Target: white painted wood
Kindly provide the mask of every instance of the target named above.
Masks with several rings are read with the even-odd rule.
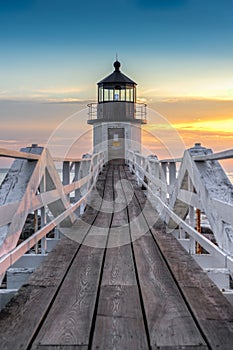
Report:
[[[223,232],[224,228],[229,234],[232,223],[232,201],[233,197],[232,192],[232,186],[226,176],[219,164],[213,163],[205,165],[206,162],[196,163],[193,158],[198,156],[211,154],[211,150],[202,147],[198,145],[193,148],[185,152],[180,168],[178,177],[172,186],[167,186],[166,179],[160,180],[158,171],[155,173],[149,165],[147,169],[143,168],[144,164],[140,158],[140,153],[135,156],[132,153],[128,155],[130,169],[134,171],[139,180],[147,189],[149,199],[158,212],[166,214],[164,218],[167,223],[170,223],[170,228],[175,227],[179,227],[184,233],[184,235],[189,235],[191,240],[183,239],[181,242],[185,248],[190,250],[190,243],[192,246],[191,251],[194,255],[194,243],[198,242],[205,250],[211,254],[211,258],[217,266],[229,268],[233,272],[233,260],[230,255],[229,245],[223,245],[221,239],[218,247],[205,237],[195,230],[194,226],[195,224],[195,208],[203,209],[206,214],[216,238],[217,235],[227,236]],[[198,167],[207,167],[207,172],[209,177],[210,167],[214,169],[211,175],[211,189],[210,191],[209,180]],[[191,226],[184,221],[189,205],[191,208],[190,216],[191,222]],[[161,186],[167,189],[167,194],[165,199],[160,196],[163,192]],[[168,160],[159,162],[163,164],[163,169],[167,166]],[[145,176],[149,180],[147,185],[143,180]],[[220,226],[216,221],[225,222]],[[216,175],[215,170],[219,174],[215,180]],[[167,202],[169,192],[171,196]],[[224,199],[220,200],[220,193]],[[213,190],[213,184],[217,190]],[[228,151],[228,155],[233,154]],[[190,183],[188,187],[188,178]]]
[[[174,162],[170,162],[168,166],[169,172],[169,184],[172,185],[173,185],[176,179],[176,163]]]
[[[0,226],[5,227],[4,236],[2,233],[2,243],[0,246],[0,274],[3,279],[4,272],[24,254],[41,240],[42,242],[42,253],[51,250],[51,245],[57,244],[57,239],[50,240],[46,239],[46,234],[58,225],[64,224],[68,225],[76,219],[75,210],[85,203],[86,199],[94,185],[98,175],[105,161],[104,154],[96,154],[90,159],[78,160],[79,166],[83,170],[81,175],[79,171],[80,180],[76,177],[73,183],[63,186],[53,161],[47,149],[38,148],[42,152],[40,156],[36,157],[37,162],[32,163],[30,159],[31,172],[27,172],[25,178],[21,177],[22,186],[21,190],[16,193],[11,194],[11,187],[9,187],[7,195],[13,202],[6,202],[5,197],[1,200],[3,204],[0,208]],[[42,227],[38,230],[35,226],[36,232],[26,240],[17,246],[17,243],[27,216],[32,211],[36,212],[40,211]],[[73,204],[71,205],[67,199],[67,196],[70,192],[79,190],[85,186],[85,195]],[[55,218],[47,223],[47,217],[45,213],[45,207],[47,207]],[[22,158],[22,154],[8,152],[11,156],[15,155]],[[23,160],[18,160],[27,164],[23,153]],[[67,178],[66,181],[70,175],[66,174]],[[36,152],[35,147],[32,152]]]
[[[36,254],[32,253],[34,254],[25,254],[16,262],[12,265],[12,268],[32,268],[34,269],[38,267],[42,262],[47,255],[48,254]]]
[[[27,268],[23,267],[25,268],[11,268],[7,270],[7,289],[19,289],[22,285],[26,283],[29,277],[30,277],[34,270],[33,268]]]
[[[210,199],[211,205],[218,213],[221,219],[232,226],[233,226],[233,203],[227,203],[222,201],[218,199]]]
[[[223,295],[227,298],[229,302],[233,305],[233,290],[224,290],[223,293]]]
[[[228,224],[228,219],[231,223],[230,215],[225,223],[221,218],[221,214],[219,211],[220,206],[219,201],[225,202],[225,212],[227,206],[232,209],[233,201],[233,187],[223,169],[217,161],[197,162],[193,162],[191,159],[192,165],[192,180],[198,194],[204,210],[209,222],[217,242],[220,247],[229,254],[233,256],[233,226]],[[214,200],[215,205],[212,204]],[[223,211],[221,211],[223,216]]]
[[[40,158],[40,156],[39,155],[25,152],[20,152],[12,150],[11,150],[0,148],[0,157],[12,158],[17,159],[34,160],[39,160]]]
[[[201,209],[202,207],[200,200],[197,194],[193,192],[188,191],[181,189],[180,188],[177,197],[178,199],[187,204],[194,207],[199,208]]]
[[[190,239],[179,239],[180,244],[182,245],[184,249],[188,252],[190,251]]]
[[[171,229],[179,228],[183,233],[181,242],[190,252],[195,253],[190,246],[196,241],[210,254],[213,262],[213,267],[227,267],[233,274],[233,187],[220,165],[216,159],[232,158],[232,150],[213,155],[210,150],[197,146],[185,152],[182,161],[177,179],[175,176],[175,163],[182,159],[160,161],[146,157],[136,152],[128,152],[127,161],[131,171],[135,173],[139,182],[147,188],[147,196]],[[72,161],[75,167],[75,177],[70,184],[70,159],[65,159],[67,171],[65,181],[66,185],[62,184],[52,159],[47,150],[43,150],[41,157],[37,155],[29,161],[34,167],[32,174],[16,197],[12,196],[10,201],[6,202],[2,201],[0,209],[0,226],[5,227],[5,236],[2,235],[3,241],[0,250],[4,256],[0,260],[0,274],[4,273],[11,265],[55,227],[66,220],[66,225],[75,221],[74,211],[81,206],[83,210],[90,192],[105,161],[104,154],[94,154],[92,158]],[[24,223],[28,212],[40,210],[43,218],[43,227],[21,245],[16,247]],[[194,208],[200,208],[205,212],[219,247],[214,244],[194,229]],[[22,159],[22,162],[26,162],[24,152],[13,153],[1,152],[7,155]],[[51,222],[47,223],[44,213],[46,206],[54,216]],[[75,204],[71,206],[66,196],[75,190]],[[191,225],[184,221],[190,206],[190,213]],[[169,170],[169,187],[164,170]],[[187,234],[192,239],[187,239]]]
[[[66,161],[64,161],[63,164],[63,185],[67,185],[70,184],[70,162]],[[67,196],[68,200],[69,198],[69,193]]]
[[[193,157],[194,161],[202,161],[219,160],[229,159],[233,158],[233,149],[232,149],[221,152],[215,153],[214,153],[206,155],[195,156]]]
[[[19,205],[19,201],[17,202],[8,204],[0,206],[0,220],[1,226],[4,226],[11,222],[11,220],[16,210]]]
[[[5,254],[16,246],[25,221],[28,213],[27,208],[32,196],[35,196],[38,185],[36,188],[34,183],[37,183],[41,165],[43,164],[44,155],[44,151],[42,147],[34,148],[28,147],[30,148],[23,149],[28,152],[41,153],[39,161],[15,160],[5,179],[1,185],[0,196],[0,204],[8,204],[19,201],[19,203],[12,217],[9,225],[0,227],[0,256]]]
[[[203,269],[206,268],[224,268],[225,264],[226,266],[225,262],[217,260],[215,256],[214,258],[211,254],[196,254],[192,256],[196,261]]]
[[[17,292],[17,289],[0,289],[0,312],[5,306],[12,298]]]
[[[46,244],[47,248],[46,251],[48,253],[52,251],[52,250],[60,240],[60,238],[46,238]]]
[[[217,285],[220,290],[225,290],[230,288],[229,281],[229,273],[228,269],[222,268],[207,268],[203,270],[207,273],[207,274],[210,279]]]

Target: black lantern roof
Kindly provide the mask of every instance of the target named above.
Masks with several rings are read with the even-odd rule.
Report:
[[[120,67],[121,65],[119,61],[115,61],[113,65],[115,69],[115,71],[111,74],[99,82],[98,85],[109,84],[116,84],[114,83],[124,84],[137,85],[134,81],[129,78],[120,71]]]

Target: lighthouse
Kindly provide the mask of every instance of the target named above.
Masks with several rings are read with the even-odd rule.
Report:
[[[105,151],[107,160],[113,163],[124,164],[129,150],[141,152],[141,125],[146,123],[146,105],[137,103],[136,97],[137,93],[136,88],[137,84],[132,80],[121,72],[120,68],[121,66],[120,62],[116,60],[113,65],[115,71],[97,83],[98,89],[98,102],[96,103],[89,104],[89,118],[87,122],[93,126],[93,148],[95,152]]]

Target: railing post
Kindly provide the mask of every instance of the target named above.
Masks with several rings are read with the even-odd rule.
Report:
[[[35,210],[34,213],[34,234],[37,230],[38,232],[38,210]],[[35,253],[38,254],[38,241],[35,246]]]
[[[196,211],[196,229],[200,234],[201,232],[201,210],[197,208]],[[197,244],[196,251],[197,254],[201,254],[202,248],[201,250],[201,246],[198,242]]]
[[[167,181],[167,164],[169,163],[165,162],[161,162],[161,167],[163,171],[165,177],[166,183]]]
[[[157,161],[153,160],[149,160],[148,163],[148,169],[149,175],[156,179],[160,178],[159,177],[159,164]],[[154,184],[153,181],[150,181],[149,183],[149,187],[153,194],[158,195],[158,188],[157,184]],[[148,191],[148,197],[153,206],[156,208],[156,205],[157,201]]]
[[[78,181],[79,179],[80,164],[82,163],[79,162],[75,162],[75,167],[74,169],[75,173],[74,177],[74,181]],[[81,198],[81,195],[80,188],[79,188],[75,190],[75,199],[74,197],[75,203]],[[80,214],[80,207],[78,207],[75,212],[75,214],[79,216]]]
[[[194,207],[190,205],[189,208],[189,222],[190,226],[194,228],[195,226],[195,211]],[[189,236],[190,242],[189,250],[190,254],[194,255],[196,252],[196,246],[195,248],[196,243],[193,237]],[[188,188],[191,193],[193,190],[193,185],[192,185],[190,177],[188,177]]]
[[[90,167],[91,163],[89,159],[85,160],[83,160],[80,165],[80,178],[82,178],[88,175],[90,171]],[[89,186],[91,179],[89,179],[88,183],[84,184],[80,192],[81,192],[82,196],[85,196],[88,191],[89,187]],[[84,211],[86,204],[84,203],[82,203],[80,207],[80,214],[81,216],[84,212]]]
[[[169,185],[173,185],[176,179],[176,163],[174,162],[170,162],[169,165]]]
[[[62,174],[63,176],[63,185],[67,185],[70,184],[70,162],[68,161],[64,161],[63,164]],[[67,196],[68,200],[70,197],[69,193]]]
[[[45,225],[46,227],[47,221],[45,208],[44,206],[40,209],[41,217],[41,227],[42,229]],[[45,254],[47,250],[47,243],[46,236],[44,236],[41,240],[41,254]],[[43,178],[41,182],[40,188],[40,192],[42,193],[46,191],[46,179],[44,175]]]

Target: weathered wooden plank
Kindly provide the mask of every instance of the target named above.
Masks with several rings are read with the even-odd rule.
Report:
[[[58,287],[61,282],[72,259],[77,249],[77,243],[65,238],[60,241],[52,252],[45,258],[38,272],[34,272],[27,285],[23,286],[16,295],[0,314],[0,327],[1,349],[4,350],[11,350],[26,349],[44,316],[46,311],[53,299]],[[51,268],[49,268],[50,265],[49,260],[51,260]],[[43,265],[46,267],[43,269]]]
[[[134,184],[136,198],[128,205],[129,217],[132,219],[131,228],[132,237],[142,235],[133,244],[135,258],[147,320],[149,330],[151,347],[168,346],[191,346],[206,345],[180,293],[170,272],[159,251],[149,230],[149,226],[145,218],[149,217],[149,223],[155,214],[153,209],[148,204],[144,193]],[[138,215],[139,208],[134,208],[142,205],[143,215]],[[129,173],[126,171],[128,178],[130,177]],[[134,220],[136,214],[138,220]]]
[[[93,349],[148,349],[148,344],[140,301],[131,248],[128,221],[126,198],[119,180],[121,179],[118,168],[115,168],[114,175],[115,200],[114,205],[114,213],[112,222],[112,226],[109,233],[108,247],[106,255],[101,287],[95,327],[92,346]],[[115,248],[108,248],[113,246],[115,243]]]
[[[117,285],[135,285],[136,281],[134,265],[131,246],[130,244],[131,240],[129,229],[127,206],[127,199],[124,190],[120,181],[126,178],[122,165],[116,168],[114,174],[115,192],[114,213],[108,240],[108,248],[116,247],[108,250],[106,254],[106,258],[102,284]]]
[[[209,343],[214,348],[218,348],[231,349],[233,340],[232,339],[233,334],[232,329],[232,307],[225,299],[196,263],[193,263],[190,255],[181,248],[179,243],[175,238],[161,230],[156,234],[156,239],[161,247],[162,250],[165,257],[168,261],[170,267],[181,288],[198,323]],[[214,318],[218,318],[219,322],[208,322]],[[139,202],[143,199],[139,195]],[[158,235],[161,239],[157,239]],[[201,291],[199,286],[201,283]],[[184,252],[181,254],[181,249]],[[153,233],[157,232],[155,229]]]
[[[155,346],[152,346],[151,350],[207,350],[208,348],[207,346],[199,345],[195,346],[157,346],[159,347]]]
[[[121,350],[125,349],[130,350],[140,350],[149,349],[145,339],[141,336],[143,327],[144,327],[143,320],[138,318],[131,318],[113,317],[99,316],[98,323],[97,321],[96,327],[92,349],[112,349]]]
[[[53,304],[48,315],[39,332],[37,337],[34,342],[33,349],[37,348],[38,344],[45,345],[55,346],[63,345],[61,346],[73,345],[82,346],[88,344],[92,324],[92,320],[94,312],[104,252],[104,248],[99,248],[100,245],[106,246],[107,236],[111,219],[111,213],[102,212],[101,208],[94,222],[89,224],[89,231],[65,279]],[[108,197],[112,198],[112,191],[110,178],[108,179],[104,193],[104,198]],[[87,212],[85,220],[88,225],[88,214]],[[102,233],[104,228],[106,228],[105,234]]]
[[[136,282],[133,259],[130,244],[122,245],[126,238],[130,240],[129,231],[127,224],[127,210],[122,208],[124,200],[120,186],[117,190],[120,200],[113,209],[112,205],[112,170],[110,170],[104,195],[105,205],[109,203],[110,210],[106,212],[101,210],[92,226],[89,219],[97,214],[97,207],[87,209],[80,224],[67,233],[72,239],[79,241],[90,228],[84,244],[80,249],[58,293],[57,284],[64,276],[58,271],[57,266],[62,265],[67,258],[67,254],[54,255],[52,267],[45,264],[45,280],[41,277],[43,270],[39,270],[39,275],[32,278],[30,283],[20,291],[21,305],[28,303],[26,309],[22,308],[22,314],[18,318],[28,324],[29,319],[30,326],[14,339],[21,340],[20,345],[22,349],[27,347],[39,323],[44,317],[44,309],[51,307],[48,315],[33,344],[33,349],[90,349],[90,330],[95,322],[95,329],[93,335],[92,349],[148,349],[149,345],[147,340],[138,289]],[[142,214],[139,221],[134,221],[146,204],[146,199],[144,195],[135,185],[135,193],[139,200],[140,204],[134,198],[129,205],[132,214],[131,229],[137,231],[133,238],[140,236],[141,229],[146,230],[145,235],[137,240],[134,244],[134,251],[141,291],[151,339],[151,348],[167,350],[176,349],[207,349],[198,331],[197,332],[200,340],[197,344],[196,328],[193,328],[191,315],[184,302],[180,303],[177,294],[181,299],[181,294],[148,229],[148,224]],[[214,301],[207,298],[206,310],[210,319],[205,317],[205,309],[199,310],[197,315],[193,312],[201,327],[214,333],[211,348],[230,349],[230,343],[232,339],[225,341],[227,335],[226,322],[220,322],[216,315],[221,312],[222,319],[228,317],[227,321],[228,333],[230,328],[230,315],[227,304],[220,306],[221,300],[214,297]],[[171,267],[175,265],[174,270],[177,274],[177,278],[184,295],[203,298],[205,283],[203,271],[199,276],[198,283],[193,287],[196,280],[192,275],[186,284],[185,278],[187,274],[200,273],[191,264],[187,271],[188,258],[182,255],[180,259],[182,270],[171,253],[177,248],[174,243],[168,244],[165,238],[161,237],[166,254],[170,254]],[[108,232],[109,232],[108,249],[106,253],[97,311],[95,316],[97,294],[102,268],[102,263]],[[10,334],[16,334],[18,330],[16,321],[12,327],[7,326],[10,316],[5,317],[0,325],[6,320],[5,330],[9,328],[3,336],[11,338]],[[2,349],[21,349],[12,342],[7,341]],[[102,173],[102,182],[98,184],[98,190],[103,193],[104,182]],[[112,208],[114,211],[112,223],[114,227],[109,230]],[[115,168],[114,175],[115,180],[119,180],[119,175]],[[152,218],[151,211],[145,211],[149,216],[149,222]],[[28,316],[27,310],[31,308],[32,316]],[[79,243],[73,241],[72,245],[78,247]],[[22,340],[25,334],[27,338],[23,344]],[[198,304],[196,299],[191,308]],[[42,295],[42,310],[38,311],[41,304]],[[112,244],[116,244],[115,248],[110,248]],[[20,314],[20,306],[16,313]],[[196,339],[191,344],[190,339]],[[182,333],[177,336],[178,330]],[[153,234],[158,235],[154,229]],[[156,338],[152,336],[157,332]],[[19,331],[23,330],[21,325]]]
[[[153,239],[150,235],[145,235],[134,243],[134,250],[143,298],[150,335],[151,345],[164,346],[193,345],[204,345],[205,343],[197,328],[181,295],[167,267],[154,243]]]
[[[82,346],[74,345],[47,345],[40,344],[35,348],[38,350],[42,349],[40,350],[87,350],[88,348],[88,346],[86,345],[80,345]]]
[[[119,247],[112,248],[108,248],[106,255],[105,262],[104,271],[102,279],[102,285],[122,285],[120,286],[129,285],[136,285],[136,281],[134,267],[132,257],[131,247],[129,243],[128,245],[123,245]]]
[[[57,244],[53,249],[47,256],[39,267],[35,271],[30,278],[27,283],[28,285],[46,287],[50,287],[57,286],[62,280],[76,252],[79,247],[79,243],[75,241],[65,237],[64,236]],[[82,236],[84,236],[86,232],[82,232]]]
[[[103,249],[93,248],[85,246],[82,246],[77,257],[73,263],[71,268],[44,323],[35,341],[35,344],[60,345],[84,345],[88,344],[91,325],[93,315],[98,284],[103,255]]]
[[[169,265],[192,311],[198,323],[209,342],[210,346],[214,349],[219,348],[232,350],[233,338],[233,307],[221,293],[218,289],[187,252],[183,248],[175,238],[170,235],[158,230],[154,230],[153,234],[158,242]]]
[[[10,350],[26,349],[30,343],[41,322],[47,310],[50,306],[72,260],[79,246],[77,239],[73,240],[65,238],[58,243],[54,249],[45,259],[43,263],[33,275],[26,285],[19,290],[18,294],[7,306],[0,314],[0,327],[1,349]],[[87,207],[82,219],[77,222],[76,227],[78,231],[79,241],[85,236],[89,229],[91,224],[96,216],[97,211],[91,207]],[[74,233],[72,229],[66,229],[67,236],[74,238]],[[89,219],[89,225],[87,223]]]
[[[140,314],[140,318],[142,318],[141,309],[137,285],[101,285],[101,289],[98,307],[97,316],[97,324],[98,322],[98,317],[101,316],[113,317],[132,318],[137,318]]]

